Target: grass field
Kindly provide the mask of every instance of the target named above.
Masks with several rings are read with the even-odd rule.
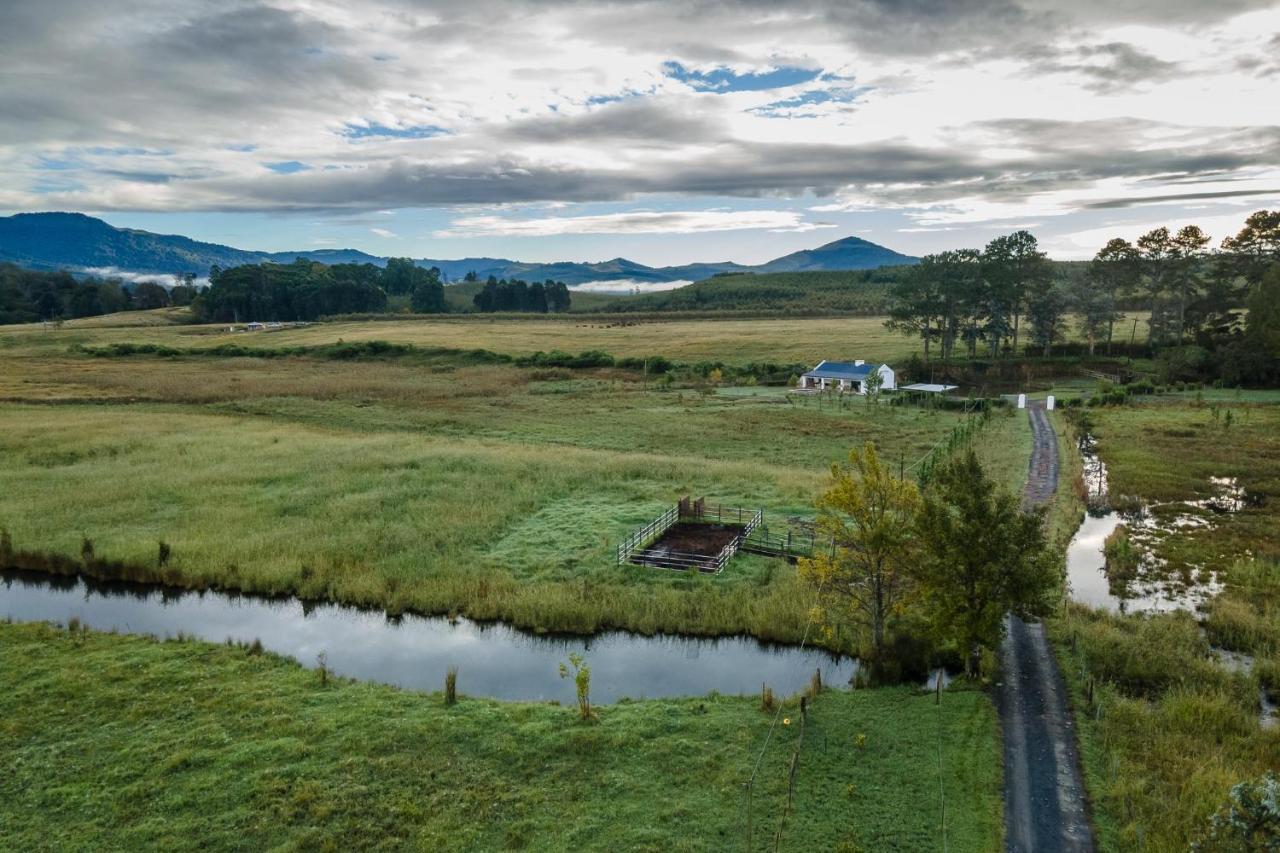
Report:
[[[1050,631],[1076,707],[1085,769],[1103,850],[1184,849],[1205,832],[1210,816],[1225,803],[1230,786],[1280,767],[1280,729],[1263,729],[1259,722],[1259,691],[1280,695],[1280,568],[1275,547],[1280,524],[1274,498],[1280,485],[1280,459],[1273,436],[1280,422],[1274,394],[1220,395],[1233,414],[1231,426],[1224,426],[1225,409],[1213,416],[1207,391],[1203,396],[1162,397],[1135,405],[1095,410],[1090,415],[1110,477],[1111,493],[1151,502],[1199,500],[1213,493],[1210,477],[1236,477],[1252,498],[1236,513],[1208,513],[1209,525],[1180,526],[1156,547],[1172,569],[1189,562],[1215,572],[1224,589],[1203,612],[1140,616],[1111,615],[1072,605],[1050,623]],[[1222,648],[1252,657],[1253,665],[1238,672],[1218,661],[1210,647]],[[1071,498],[1071,487],[1064,482],[1063,498]],[[1178,514],[1197,511],[1179,504]]]
[[[792,641],[802,635],[809,602],[790,565],[761,558],[742,558],[719,578],[688,577],[614,564],[614,544],[684,494],[705,495],[714,503],[764,508],[772,522],[809,514],[831,463],[871,439],[888,459],[910,465],[953,428],[961,415],[882,405],[789,402],[774,389],[687,387],[649,384],[627,371],[542,369],[468,363],[448,355],[374,362],[337,362],[314,358],[97,358],[22,341],[43,340],[37,331],[0,350],[0,453],[13,462],[0,469],[0,524],[36,569],[50,553],[79,564],[86,539],[96,560],[127,563],[129,576],[199,588],[215,585],[430,612],[458,611],[535,628],[590,631],[608,627],[705,633],[741,633]],[[1028,446],[1025,419],[997,417],[980,447],[1011,487],[1024,475]],[[186,338],[189,328],[81,331],[76,336],[92,346],[116,333],[148,331],[167,343]],[[166,566],[157,564],[161,540],[172,550]],[[832,642],[849,649],[854,639],[837,635]]]
[[[173,347],[209,347],[236,342],[246,346],[278,347],[375,340],[460,349],[482,348],[513,355],[560,349],[564,351],[604,350],[618,357],[664,356],[675,361],[720,361],[730,365],[764,361],[815,363],[824,358],[855,358],[902,361],[919,348],[915,340],[885,330],[882,319],[864,317],[780,320],[740,319],[645,321],[620,318],[583,318],[571,317],[481,318],[477,317],[335,322],[273,331],[228,333],[225,326],[66,326],[55,331],[33,326],[0,327],[0,352],[47,352],[79,343],[160,342]]]
[[[0,819],[7,845],[19,849],[350,849],[359,848],[691,851],[745,849],[743,783],[760,752],[770,720],[755,698],[718,698],[622,703],[599,709],[596,723],[580,724],[570,708],[466,699],[446,708],[441,697],[334,680],[321,687],[316,672],[241,648],[0,624]],[[783,849],[920,850],[942,845],[940,795],[945,795],[947,847],[957,851],[995,851],[1000,843],[1000,792],[997,727],[991,703],[982,692],[952,691],[935,707],[932,695],[904,687],[848,692],[825,690],[812,705],[796,780],[794,813],[782,834]],[[760,767],[753,800],[754,850],[771,850],[785,800],[787,768],[800,733],[798,706],[790,704]]]
[[[124,341],[161,343],[175,347],[211,347],[230,342],[253,347],[289,347],[376,340],[455,349],[483,348],[514,356],[553,350],[575,352],[600,349],[620,358],[660,355],[678,362],[716,361],[736,366],[756,362],[817,364],[818,360],[863,358],[899,365],[922,350],[918,339],[886,330],[883,317],[846,317],[767,319],[630,318],[625,315],[451,317],[325,322],[305,327],[256,332],[227,332],[224,325],[173,326],[172,321],[183,309],[166,309],[161,312],[134,312],[67,322],[59,330],[36,325],[0,326],[0,355],[47,354],[77,344],[98,345]]]

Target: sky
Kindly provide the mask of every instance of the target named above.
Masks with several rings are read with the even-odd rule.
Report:
[[[875,0],[630,2],[334,0],[2,0],[0,15],[0,213],[75,209],[127,226],[266,251],[351,247],[382,255],[596,261],[622,256],[654,265],[727,260],[752,263],[853,235],[911,254],[982,245],[995,236],[1025,227],[1056,258],[1088,258],[1112,236],[1133,237],[1157,225],[1199,224],[1217,240],[1236,231],[1251,210],[1280,206],[1280,3],[1239,0],[948,0]]]

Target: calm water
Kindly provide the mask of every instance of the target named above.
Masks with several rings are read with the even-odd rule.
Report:
[[[1146,508],[1134,513],[1122,514],[1111,508],[1106,466],[1097,455],[1092,438],[1087,435],[1081,443],[1084,482],[1086,486],[1088,513],[1070,543],[1067,552],[1067,575],[1071,598],[1092,607],[1110,611],[1130,613],[1181,610],[1193,611],[1220,589],[1214,582],[1187,585],[1162,573],[1159,566],[1145,565],[1139,577],[1119,596],[1113,593],[1107,576],[1104,542],[1121,523],[1128,525],[1132,534],[1140,537],[1158,529],[1156,521]],[[1227,498],[1216,496],[1206,501],[1181,502],[1189,508],[1210,505],[1223,511],[1234,511],[1244,504],[1232,490]],[[1235,489],[1234,482],[1214,480],[1214,485],[1224,492]],[[1171,524],[1187,526],[1196,522],[1195,517],[1185,516],[1174,520]],[[1228,501],[1230,506],[1220,506],[1222,500]]]
[[[646,637],[614,631],[589,637],[537,636],[502,625],[408,615],[391,620],[382,612],[330,604],[305,605],[295,599],[270,599],[213,592],[183,592],[132,584],[113,584],[5,570],[0,573],[0,618],[64,623],[73,616],[90,628],[164,636],[184,634],[215,642],[260,640],[265,648],[313,667],[322,651],[330,668],[340,675],[416,689],[441,690],[446,668],[457,665],[459,693],[508,700],[574,700],[573,682],[559,678],[558,667],[572,651],[585,654],[592,673],[592,701],[608,704],[624,697],[634,698],[755,693],[767,682],[779,695],[790,695],[807,684],[815,669],[821,669],[825,685],[847,685],[857,664],[820,651],[766,644],[747,638],[704,639],[668,636]]]

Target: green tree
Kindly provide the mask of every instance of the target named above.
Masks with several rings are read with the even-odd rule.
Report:
[[[1280,381],[1280,263],[1273,265],[1248,298],[1244,332],[1225,349],[1222,370],[1223,379],[1231,383],[1271,384]]]
[[[1092,358],[1098,340],[1103,337],[1109,338],[1113,322],[1122,316],[1116,310],[1114,298],[1107,282],[1096,279],[1097,267],[1091,265],[1087,272],[1072,271],[1065,279],[1065,289],[1069,310],[1075,314],[1078,328],[1087,341],[1088,353]]]
[[[1142,261],[1143,281],[1151,313],[1148,322],[1150,339],[1153,344],[1161,343],[1169,337],[1171,323],[1163,300],[1169,289],[1169,280],[1173,262],[1176,256],[1172,238],[1167,227],[1158,227],[1137,238],[1137,247]]]
[[[985,274],[990,286],[990,296],[999,313],[999,321],[994,333],[1001,335],[1008,333],[1008,316],[1012,319],[1011,328],[1013,348],[1016,354],[1019,345],[1021,317],[1026,310],[1028,301],[1039,290],[1052,282],[1052,266],[1046,253],[1040,250],[1037,239],[1027,230],[1019,230],[1009,235],[996,238],[989,243],[983,254],[986,264]]]
[[[912,584],[912,573],[919,552],[914,530],[922,499],[914,483],[897,478],[882,466],[872,443],[868,441],[862,450],[851,450],[848,463],[833,465],[830,484],[817,503],[819,533],[832,537],[835,551],[799,561],[799,577],[821,591],[829,609],[846,615],[870,634],[873,658],[880,659],[893,616],[897,615]]]
[[[1179,343],[1185,339],[1187,331],[1187,307],[1196,297],[1202,287],[1201,280],[1205,271],[1208,245],[1211,238],[1195,225],[1187,225],[1180,229],[1171,239],[1173,257],[1169,276],[1172,293],[1176,307],[1176,329]]]
[[[935,469],[913,532],[924,549],[919,571],[926,607],[938,638],[957,643],[966,660],[966,672],[972,676],[980,672],[982,649],[995,649],[1003,634],[1005,613],[1030,617],[1048,613],[1050,594],[1057,582],[1057,573],[1047,553],[1042,511],[1020,512],[1016,498],[989,480],[972,449]]]
[[[884,384],[884,378],[878,367],[869,372],[863,382],[863,391],[868,404],[877,404]]]
[[[132,297],[135,309],[146,310],[167,307],[170,303],[169,292],[162,286],[153,282],[142,282],[132,287]]]
[[[1051,280],[1028,294],[1026,309],[1032,342],[1042,348],[1044,357],[1050,357],[1052,345],[1065,336],[1065,314],[1068,307],[1068,295],[1062,284],[1055,280]]]
[[[444,291],[444,286],[437,276],[427,276],[417,284],[411,296],[411,307],[414,312],[426,314],[447,312],[447,306]]]
[[[929,255],[920,259],[919,263],[911,267],[890,289],[889,319],[884,324],[889,330],[921,337],[925,361],[929,362],[931,342],[940,335],[943,304],[940,290],[941,286],[940,261],[938,255]]]
[[[418,281],[414,271],[418,269],[410,258],[389,258],[382,273],[381,280],[382,287],[388,294],[395,295],[412,294]]]
[[[1118,308],[1121,299],[1137,292],[1141,283],[1141,252],[1126,240],[1119,238],[1110,239],[1090,263],[1089,275],[1098,288],[1106,293],[1112,306]],[[1111,353],[1115,321],[1123,316],[1118,313],[1107,322],[1106,335],[1107,354]]]
[[[1255,286],[1261,281],[1267,270],[1272,264],[1280,262],[1280,211],[1259,210],[1248,216],[1242,229],[1235,236],[1224,238],[1222,245],[1223,251],[1231,261],[1233,272],[1246,280],[1250,286]]]

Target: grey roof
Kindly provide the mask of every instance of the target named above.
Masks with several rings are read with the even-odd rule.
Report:
[[[953,385],[922,383],[917,383],[901,387],[899,390],[910,391],[915,391],[929,393],[944,393],[955,389],[959,386]]]
[[[859,380],[865,379],[869,374],[880,366],[867,363],[860,365],[850,362],[836,362],[824,360],[812,370],[803,375],[807,377],[836,379]]]

